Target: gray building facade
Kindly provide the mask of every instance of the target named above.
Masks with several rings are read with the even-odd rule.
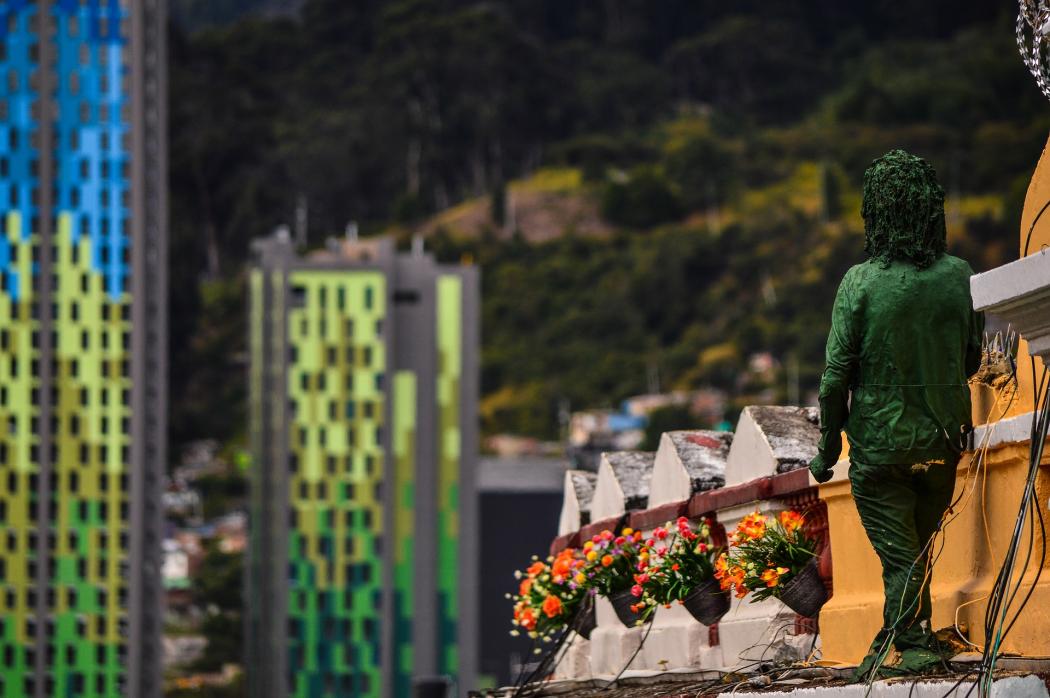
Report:
[[[477,504],[474,495],[477,439],[479,276],[476,267],[441,265],[420,251],[399,255],[390,239],[334,241],[323,251],[299,257],[285,234],[255,244],[256,262],[250,276],[250,435],[253,457],[247,607],[249,695],[267,698],[338,696],[409,696],[416,681],[444,676],[463,693],[473,685],[477,660]]]

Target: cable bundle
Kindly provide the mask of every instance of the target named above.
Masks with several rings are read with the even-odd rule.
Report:
[[[1037,586],[1046,560],[1046,529],[1040,505],[1036,498],[1035,483],[1050,426],[1050,387],[1047,380],[1050,372],[1045,367],[1035,392],[1036,411],[1032,422],[1028,472],[1020,506],[1006,556],[992,589],[985,615],[984,630],[984,651],[979,671],[980,696],[990,696],[994,669],[1003,643]],[[1036,520],[1039,524],[1041,552],[1040,561],[1030,588],[1014,610],[1013,605],[1021,590],[1036,542],[1035,537]],[[1022,538],[1026,521],[1028,525],[1028,548],[1017,582],[1013,583]],[[1033,378],[1035,364],[1032,360]]]

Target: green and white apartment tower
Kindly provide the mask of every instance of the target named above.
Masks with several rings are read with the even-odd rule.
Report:
[[[250,277],[250,435],[253,453],[247,609],[249,695],[255,698],[409,697],[416,682],[446,676],[461,695],[472,686],[477,663],[476,464],[479,324],[479,276],[476,267],[439,265],[420,249],[399,254],[390,238],[330,240],[326,250],[298,257],[287,235],[281,232],[255,243],[256,262]]]
[[[164,473],[166,418],[166,236],[165,9],[163,0],[0,0],[0,698],[157,698],[160,694],[162,477]]]

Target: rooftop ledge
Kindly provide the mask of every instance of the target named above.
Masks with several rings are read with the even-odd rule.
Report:
[[[1041,356],[1045,360],[1050,359],[1050,254],[1044,250],[981,274],[973,275],[970,280],[971,294],[975,310],[993,313],[1011,324],[1028,342],[1030,354]]]

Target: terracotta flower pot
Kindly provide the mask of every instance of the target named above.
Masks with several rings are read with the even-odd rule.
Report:
[[[816,559],[813,559],[793,578],[784,585],[779,595],[779,599],[786,605],[800,615],[806,617],[815,617],[828,599],[827,590],[819,574]]]
[[[584,638],[589,639],[593,630],[597,625],[595,609],[593,598],[589,598],[582,603],[571,625],[571,629]]]
[[[683,599],[683,604],[692,616],[701,623],[708,626],[712,625],[727,613],[730,607],[730,593],[726,590],[722,590],[718,581],[714,579],[709,579],[695,589]]]
[[[613,593],[608,598],[621,622],[627,627],[632,628],[638,625],[638,621],[645,620],[642,612],[636,612],[631,610],[631,606],[640,603],[640,599],[632,595],[629,589]]]

